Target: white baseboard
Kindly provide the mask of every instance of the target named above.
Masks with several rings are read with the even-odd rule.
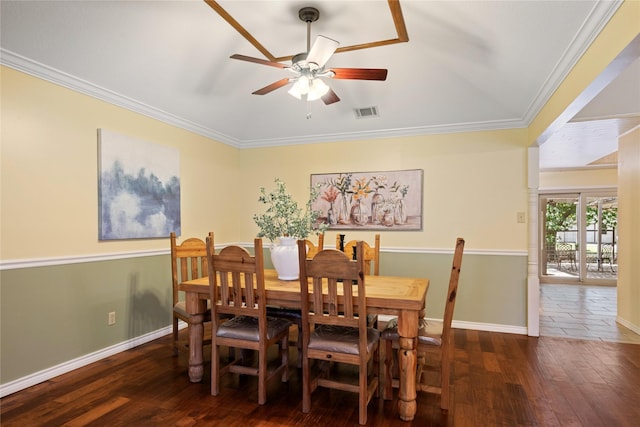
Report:
[[[452,328],[453,328],[484,331],[493,332],[527,335],[528,331],[526,326],[518,326],[495,324],[477,323],[473,322],[457,321],[452,321]],[[379,320],[386,322],[395,317],[397,317],[392,315],[379,315]],[[431,320],[442,321],[442,319],[427,318],[427,320]]]
[[[494,324],[480,323],[460,321],[455,321],[455,319],[452,323],[453,328],[483,331],[503,333],[507,333],[524,335],[528,335],[528,330],[526,326],[518,326],[510,325]]]
[[[616,319],[617,323],[618,323],[634,332],[635,333],[639,335],[640,335],[640,326],[634,324],[625,319],[624,319],[617,315]]]
[[[43,370],[4,384],[0,385],[0,398],[30,387],[87,365],[162,337],[172,332],[172,327],[168,326],[163,328],[121,343],[106,348]],[[487,324],[459,321],[453,321],[452,327],[456,328],[494,332],[510,333],[526,335],[528,331],[526,327],[493,324]],[[387,321],[395,316],[380,315],[380,320]],[[187,326],[185,322],[179,322],[179,328],[181,329]]]
[[[124,351],[128,350],[172,333],[172,325],[132,339],[97,351],[63,363],[29,375],[7,383],[0,385],[0,398],[19,391],[82,367]],[[180,322],[179,327],[187,327],[186,323]]]

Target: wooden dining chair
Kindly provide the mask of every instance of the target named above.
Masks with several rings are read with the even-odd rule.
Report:
[[[373,265],[373,275],[378,276],[379,274],[380,246],[380,234],[375,234],[373,247],[363,240],[364,251],[365,275],[370,275],[372,271],[372,263]],[[347,256],[352,257],[354,248],[356,244],[356,240],[352,240],[344,243],[344,251]],[[367,319],[368,325],[377,328],[378,324],[378,318],[377,314],[369,314]],[[340,236],[339,233],[336,237],[336,249],[340,249]]]
[[[459,237],[456,242],[451,271],[443,321],[420,320],[417,351],[418,355],[416,378],[416,390],[441,395],[441,400],[440,408],[444,411],[448,411],[450,400],[450,370],[453,347],[451,328],[465,241]],[[392,399],[392,387],[399,387],[399,382],[393,375],[394,367],[395,351],[398,347],[399,336],[397,326],[397,317],[389,321],[381,335],[381,339],[385,343],[384,384],[384,399]],[[440,358],[440,366],[436,370],[440,380],[437,385],[431,385],[426,382],[426,372],[435,370],[426,363],[432,355]]]
[[[320,251],[311,260],[305,255],[306,246],[304,240],[299,240],[300,283],[303,326],[303,355],[302,368],[303,390],[302,410],[305,414],[311,411],[311,394],[319,387],[323,387],[358,393],[359,423],[363,425],[367,423],[367,406],[373,395],[377,395],[379,382],[379,331],[366,325],[366,299],[364,265],[364,246],[361,241],[356,244],[357,260],[353,260],[340,251],[332,249]],[[337,375],[333,369],[335,363],[354,365],[358,367],[358,383],[343,382],[343,378]],[[312,373],[312,361],[316,361],[314,370]],[[373,369],[368,369],[371,362]]]
[[[297,325],[297,338],[296,342],[297,350],[297,367],[302,368],[302,318],[301,311],[297,309],[273,306],[267,306],[267,314],[270,316],[281,317],[289,320]],[[312,258],[319,251],[323,251],[324,239],[324,234],[322,233],[318,235],[318,241],[317,245],[313,243],[314,242],[306,238],[305,242],[307,250],[307,257]]]
[[[288,382],[288,345],[290,321],[280,318],[267,317],[265,302],[264,267],[262,239],[254,239],[254,257],[245,248],[238,246],[227,246],[215,255],[213,237],[207,237],[207,249],[208,271],[210,290],[212,327],[211,394],[217,396],[220,390],[220,377],[227,372],[258,376],[258,404],[262,405],[266,402],[267,382],[279,374],[282,382]],[[273,345],[279,345],[279,364],[270,367],[267,362],[267,350]],[[257,367],[253,362],[247,363],[247,358],[241,357],[242,353],[231,349],[241,349],[258,351]],[[230,347],[230,362],[222,366],[220,354],[220,346]]]
[[[174,353],[176,356],[181,348],[187,348],[189,344],[179,342],[179,319],[189,324],[190,315],[186,311],[185,301],[180,299],[179,291],[178,287],[181,282],[207,276],[206,245],[205,241],[198,238],[188,238],[178,245],[176,239],[176,233],[170,232],[171,257],[172,279],[173,307],[173,335]],[[210,314],[208,311],[205,316],[206,321],[210,321]],[[214,233],[210,232],[207,236],[212,237]],[[207,343],[211,342],[207,339]]]
[[[313,243],[314,242],[306,238],[305,242],[307,250],[307,257],[312,258],[314,257],[317,252],[322,251],[324,248],[324,233],[320,233],[318,236],[318,241],[317,245]]]
[[[363,241],[364,249],[365,273],[366,275],[372,274],[372,267],[373,269],[373,275],[379,276],[380,245],[380,234],[375,234],[373,247],[365,241]],[[354,248],[356,244],[356,240],[352,240],[344,243],[344,252],[350,257],[352,256]],[[340,249],[340,236],[339,233],[336,237],[336,249]]]

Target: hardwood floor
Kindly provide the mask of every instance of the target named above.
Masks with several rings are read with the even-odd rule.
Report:
[[[526,336],[456,329],[454,333],[455,351],[452,374],[453,386],[453,402],[449,414],[442,414],[436,396],[424,394],[418,395],[418,412],[413,422],[403,422],[397,417],[397,401],[372,401],[369,406],[369,426],[637,426],[640,415],[640,345],[549,337],[531,338]],[[187,378],[186,353],[173,357],[171,336],[167,336],[6,397],[0,401],[0,419],[3,426],[239,426],[266,427],[277,426],[356,426],[358,420],[357,397],[350,393],[320,389],[312,395],[312,410],[308,415],[301,412],[300,374],[295,367],[295,345],[291,349],[291,377],[289,383],[271,382],[265,406],[257,405],[256,379],[231,375],[225,375],[219,397],[210,396],[209,368],[205,369],[204,383],[190,384]]]

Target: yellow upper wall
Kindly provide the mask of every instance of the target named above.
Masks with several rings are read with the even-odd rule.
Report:
[[[236,219],[234,210],[221,208],[220,199],[234,206],[239,196],[234,187],[220,184],[238,181],[238,150],[223,144],[3,66],[1,70],[2,88],[1,95],[2,117],[1,140],[1,185],[0,256],[2,260],[60,257],[159,249],[168,249],[168,239],[151,239],[98,242],[98,179],[97,128],[103,128],[139,139],[180,149],[181,179],[182,235],[203,235],[215,226],[220,242],[234,240],[236,232]]]
[[[310,175],[318,173],[363,172],[414,169],[424,169],[423,214],[423,232],[384,231],[383,246],[409,248],[450,248],[458,235],[465,237],[470,248],[526,251],[526,224],[516,222],[517,212],[527,212],[526,161],[526,129],[492,131],[357,141],[241,150],[242,181],[245,193],[240,212],[240,239],[248,242],[258,231],[251,218],[254,212],[260,212],[264,209],[257,201],[260,187],[272,188],[275,177],[282,178],[299,202],[303,203],[309,191]],[[371,239],[375,231],[361,232],[349,230],[345,233],[351,238]],[[328,232],[328,242],[332,242],[336,232]]]
[[[312,173],[373,171],[412,169],[424,169],[424,229],[420,232],[384,232],[384,247],[449,248],[457,236],[464,236],[473,249],[525,251],[526,247],[526,224],[516,223],[516,212],[526,212],[526,129],[507,130],[239,150],[6,67],[2,71],[2,177],[1,257],[4,261],[167,249],[167,239],[150,239],[98,242],[98,201],[97,128],[103,128],[139,139],[178,148],[181,156],[181,177],[182,235],[203,236],[210,230],[216,232],[216,242],[250,242],[258,232],[251,216],[264,209],[257,201],[260,186],[271,187],[275,177],[283,178],[300,203],[305,202]],[[362,239],[374,233],[361,233]],[[354,238],[359,233],[348,231]]]
[[[554,171],[541,172],[539,184],[540,191],[558,188],[564,189],[598,187],[609,187],[613,188],[617,186],[617,176],[618,172],[616,168],[604,168],[600,169],[582,169],[576,170]]]
[[[617,287],[618,291],[618,319],[627,322],[626,326],[635,325],[637,333],[640,329],[640,264],[640,239],[636,238],[640,235],[640,128],[637,128],[619,139],[619,209],[618,214],[620,219],[618,234],[619,257],[618,262],[619,266]]]
[[[640,0],[626,0],[619,8],[585,53],[567,76],[561,85],[552,96],[529,126],[529,142],[533,144],[536,140],[550,126],[557,123],[558,117],[562,116],[569,105],[580,96],[583,92],[605,69],[619,53],[623,51],[640,32]],[[570,117],[562,117],[561,125],[579,111],[573,111]]]
[[[216,232],[218,242],[250,241],[257,231],[251,217],[262,208],[257,201],[259,186],[271,186],[275,177],[283,178],[300,201],[305,199],[311,173],[424,168],[424,230],[420,232],[390,232],[384,237],[385,246],[447,248],[458,234],[466,237],[470,248],[525,251],[527,244],[526,224],[516,223],[516,212],[527,212],[526,147],[539,136],[638,33],[637,22],[640,15],[640,2],[626,0],[528,129],[468,133],[240,150],[5,67],[0,70],[2,79],[1,180],[0,258],[4,260],[55,257],[160,249],[167,249],[166,239],[98,242],[97,159],[97,128],[104,128],[140,139],[179,148],[181,153],[182,235],[205,235],[210,229]]]

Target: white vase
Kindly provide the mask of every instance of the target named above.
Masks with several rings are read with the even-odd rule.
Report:
[[[297,241],[292,237],[280,237],[279,244],[273,244],[271,248],[271,260],[278,274],[278,278],[282,280],[297,280],[299,277],[299,265]]]

